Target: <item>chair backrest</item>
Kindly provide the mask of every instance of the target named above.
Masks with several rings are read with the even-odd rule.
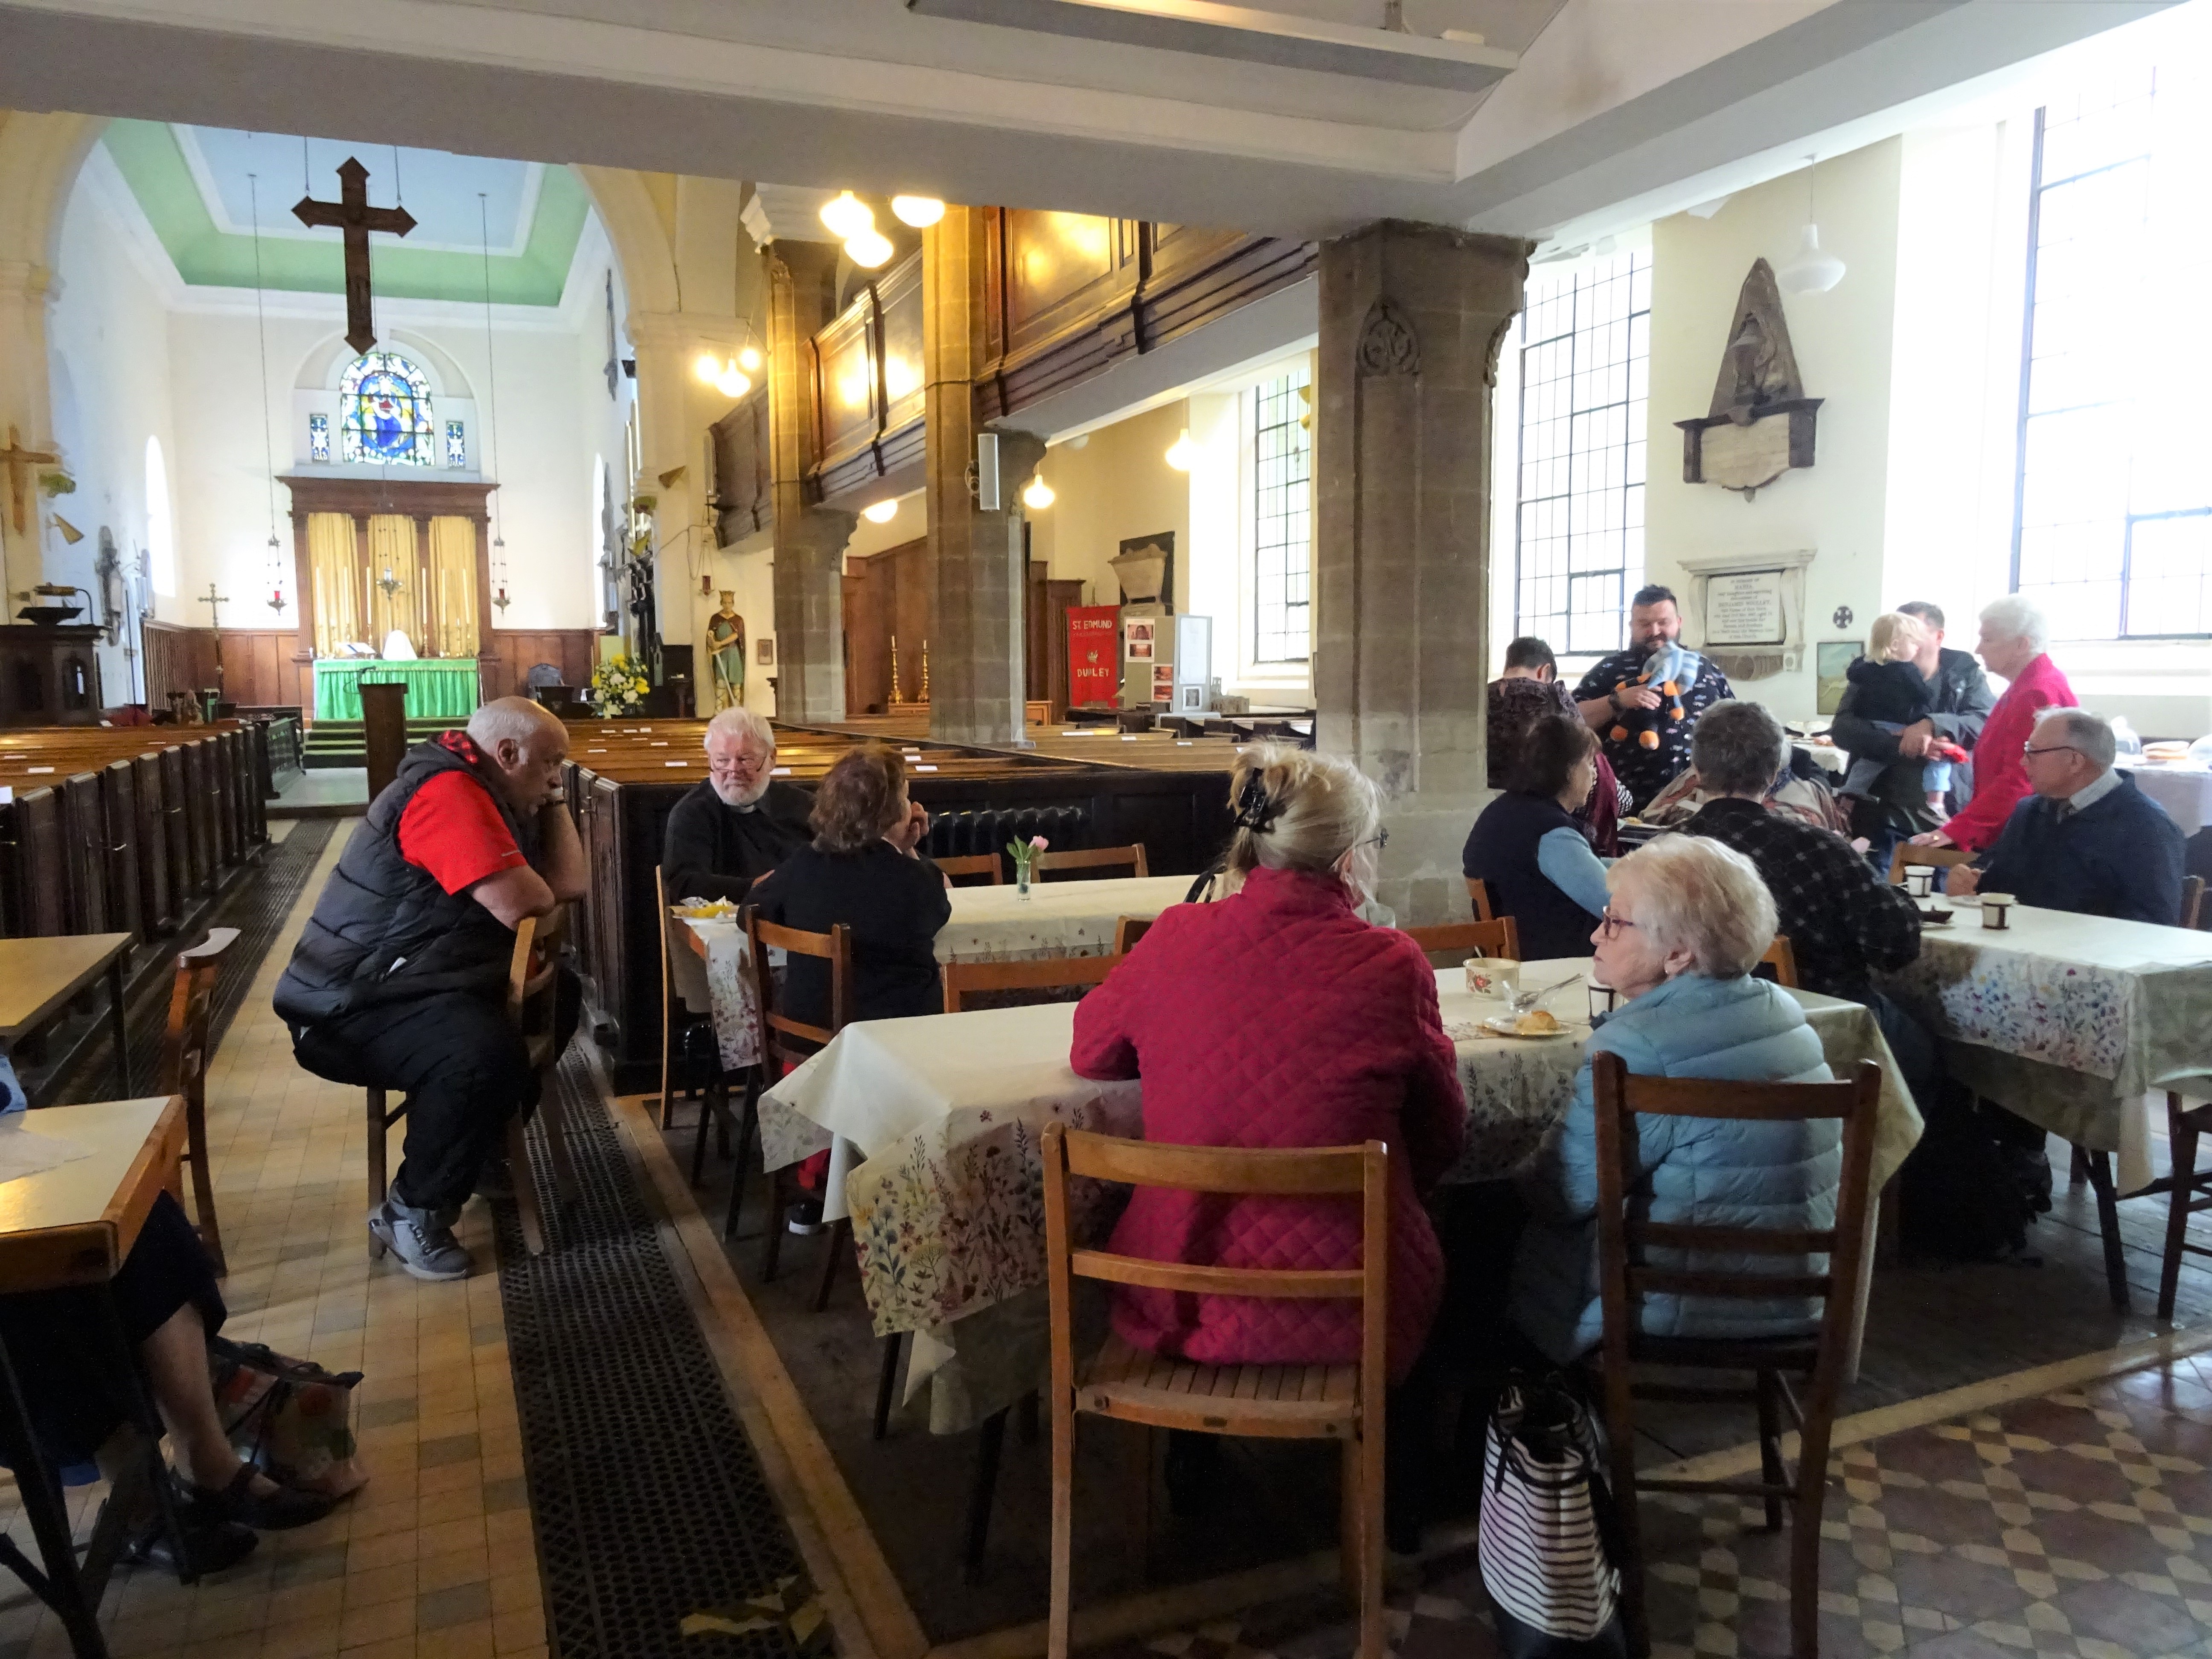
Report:
[[[1905,870],[1912,866],[1944,868],[1968,863],[1977,855],[1965,848],[1919,847],[1900,841],[1893,854],[1888,877],[1891,885],[1902,884]]]
[[[532,688],[563,685],[562,670],[557,665],[544,661],[532,665],[526,676],[526,686]]]
[[[1495,919],[1496,914],[1487,882],[1484,878],[1469,876],[1464,878],[1475,921],[1488,921]]]
[[[544,917],[524,917],[518,925],[510,961],[506,1004],[508,1018],[528,1042],[550,1036],[555,1027],[554,1006],[560,944],[565,916],[564,905]],[[533,953],[540,959],[533,969]]]
[[[994,852],[971,855],[935,856],[933,860],[941,873],[957,881],[963,877],[983,877],[990,885],[1005,885],[1004,865],[1000,855]]]
[[[764,1045],[771,1059],[794,1064],[829,1043],[853,1017],[853,980],[849,926],[837,923],[826,933],[811,933],[767,922],[749,905],[742,912],[759,989]],[[775,975],[768,969],[766,951],[773,948],[829,962],[831,974],[830,1023],[826,1028],[796,1020],[777,1009]]]
[[[1753,1083],[1631,1074],[1619,1054],[1601,1052],[1594,1057],[1593,1073],[1598,1185],[1598,1261],[1607,1368],[1626,1366],[1638,1340],[1634,1301],[1651,1292],[1746,1301],[1819,1297],[1824,1304],[1813,1399],[1832,1404],[1848,1352],[1863,1267],[1869,1180],[1881,1074],[1874,1062],[1863,1060],[1848,1080],[1823,1084]],[[1834,1224],[1825,1230],[1656,1223],[1632,1217],[1628,1210],[1638,1115],[1763,1121],[1841,1120],[1842,1164]],[[1719,1256],[1826,1257],[1826,1271],[1771,1273],[1648,1266],[1642,1257],[1650,1249]]]
[[[1036,855],[1032,869],[1039,878],[1052,871],[1126,867],[1133,877],[1142,878],[1149,874],[1145,846],[1141,843],[1110,848],[1099,848],[1058,852],[1048,850]]]
[[[1178,1292],[1291,1299],[1357,1299],[1361,1304],[1360,1392],[1363,1402],[1379,1399],[1386,1371],[1389,1208],[1387,1149],[1382,1142],[1316,1149],[1240,1149],[1164,1145],[1073,1130],[1058,1121],[1046,1126],[1042,1145],[1048,1285],[1055,1376],[1060,1376],[1065,1346],[1072,1340],[1073,1279],[1078,1276]],[[1075,1247],[1070,1232],[1069,1177],[1227,1195],[1359,1196],[1362,1210],[1360,1266],[1338,1270],[1246,1268],[1164,1261]]]
[[[1799,985],[1793,948],[1788,936],[1778,933],[1760,959],[1760,964],[1772,967],[1774,981],[1784,987],[1793,988]]]
[[[1457,960],[1471,955],[1517,960],[1521,955],[1515,920],[1509,916],[1492,920],[1410,927],[1402,930],[1431,956],[1454,952]]]
[[[1113,951],[1117,957],[1124,955],[1151,930],[1156,918],[1144,918],[1126,915],[1117,918]]]
[[[981,992],[1046,990],[1102,983],[1122,959],[1118,952],[1113,956],[1060,957],[1011,961],[945,964],[941,969],[945,1012],[963,1012],[966,997]]]
[[[178,954],[157,1089],[164,1094],[181,1094],[194,1106],[204,1104],[205,1073],[209,1059],[213,998],[224,958],[240,934],[236,927],[211,928],[204,942]]]
[[[2210,919],[2206,916],[2203,901],[2205,886],[2204,878],[2191,875],[2185,877],[2179,925],[2191,929],[2204,928]]]

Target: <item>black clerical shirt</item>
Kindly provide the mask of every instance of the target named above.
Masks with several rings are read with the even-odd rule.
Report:
[[[812,837],[808,820],[813,801],[807,793],[788,783],[773,781],[752,808],[726,805],[709,782],[702,782],[679,799],[666,822],[663,866],[666,895],[672,902],[691,897],[744,901],[754,882]]]

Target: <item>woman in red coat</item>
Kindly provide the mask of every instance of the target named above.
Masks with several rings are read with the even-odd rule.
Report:
[[[1389,1352],[1392,1382],[1403,1382],[1422,1347],[1443,1295],[1443,1255],[1421,1198],[1458,1158],[1466,1118],[1453,1046],[1440,1024],[1433,971],[1413,939],[1358,916],[1382,836],[1374,785],[1347,763],[1273,744],[1243,752],[1231,781],[1237,824],[1225,865],[1229,898],[1169,908],[1114,975],[1076,1006],[1071,1066],[1093,1079],[1143,1078],[1145,1138],[1174,1145],[1283,1148],[1345,1146],[1379,1139],[1390,1147]],[[1139,1188],[1112,1237],[1112,1250],[1144,1258],[1247,1267],[1324,1269],[1358,1265],[1359,1206],[1337,1199],[1222,1196]],[[1350,1364],[1360,1352],[1357,1304],[1181,1294],[1118,1285],[1113,1289],[1114,1328],[1135,1346],[1205,1364]]]
[[[1912,844],[1938,847],[1958,846],[1978,853],[1991,848],[2017,803],[2030,793],[2022,751],[2044,708],[2077,705],[2077,700],[2064,676],[2044,651],[2050,629],[2041,611],[2015,593],[1994,601],[1981,611],[1978,651],[1990,671],[2010,682],[1992,708],[1973,747],[1972,797],[1966,806],[1939,829],[1911,837]]]

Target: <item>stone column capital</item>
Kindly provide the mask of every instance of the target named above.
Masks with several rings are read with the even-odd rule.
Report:
[[[787,547],[809,557],[825,560],[840,557],[848,544],[859,520],[855,513],[828,507],[810,507],[794,516],[787,533],[778,537],[778,549]]]

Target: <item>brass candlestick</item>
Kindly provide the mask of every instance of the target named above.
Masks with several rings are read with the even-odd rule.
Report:
[[[896,641],[896,635],[892,635],[890,639],[890,684],[888,702],[892,705],[898,705],[903,701],[901,693]]]
[[[925,637],[922,648],[921,677],[919,702],[925,704],[930,702],[930,678],[928,642]]]

